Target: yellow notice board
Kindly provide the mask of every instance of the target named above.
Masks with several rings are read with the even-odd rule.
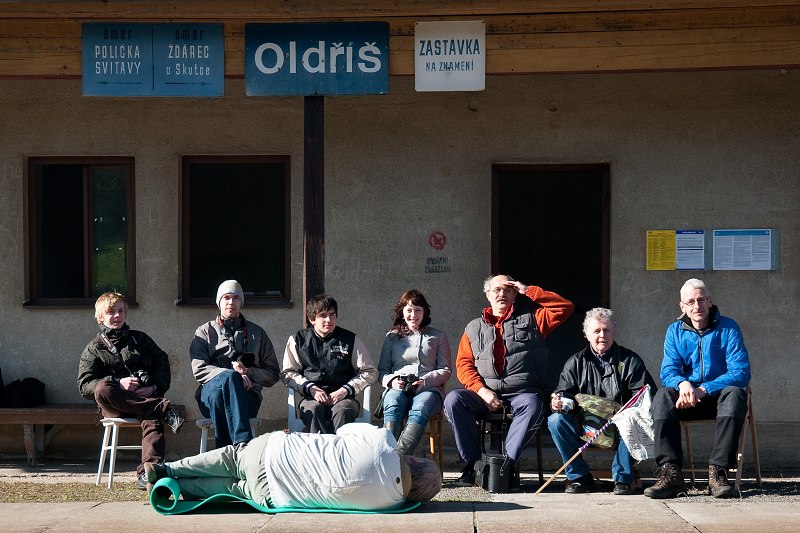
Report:
[[[646,240],[646,270],[676,270],[676,230],[648,230]]]

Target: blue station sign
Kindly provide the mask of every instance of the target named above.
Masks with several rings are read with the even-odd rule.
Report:
[[[389,78],[389,28],[387,22],[357,22],[353,23],[299,23],[247,24],[245,28],[245,71],[247,95],[331,95],[388,94]]]
[[[162,24],[88,23],[82,26],[82,48],[83,94],[87,96],[170,96],[213,97],[222,96],[224,92],[224,30],[222,24]]]

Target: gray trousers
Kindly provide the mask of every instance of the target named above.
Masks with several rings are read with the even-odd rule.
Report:
[[[179,483],[183,497],[188,500],[197,500],[204,499],[216,494],[230,494],[238,497],[250,499],[263,506],[270,506],[270,494],[266,474],[264,459],[266,445],[273,434],[268,433],[251,440],[244,449],[238,450],[235,446],[230,445],[176,461],[165,464],[169,476],[175,478]]]

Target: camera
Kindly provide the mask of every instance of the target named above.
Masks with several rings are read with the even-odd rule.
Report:
[[[150,375],[147,371],[143,370],[138,370],[132,373],[133,377],[137,378],[139,382],[142,387],[146,387],[152,385],[153,383],[152,379]]]
[[[238,353],[234,355],[233,360],[241,364],[245,367],[252,367],[255,363],[255,354],[251,352],[245,353]]]
[[[415,390],[413,384],[419,379],[416,375],[412,374],[410,375],[401,375],[396,378],[403,386],[401,390],[407,394],[414,394]]]

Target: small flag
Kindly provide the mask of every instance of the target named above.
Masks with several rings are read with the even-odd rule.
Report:
[[[613,422],[617,428],[632,457],[638,461],[654,457],[654,437],[653,420],[651,412],[651,396],[648,384],[646,393],[640,395],[635,402],[612,417]]]

